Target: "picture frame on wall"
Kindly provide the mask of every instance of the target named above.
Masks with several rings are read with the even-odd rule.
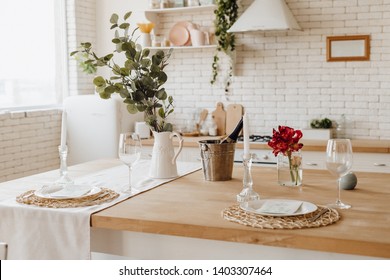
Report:
[[[365,61],[370,60],[370,35],[353,35],[351,36],[328,36],[326,44],[327,60],[328,62],[345,61]]]

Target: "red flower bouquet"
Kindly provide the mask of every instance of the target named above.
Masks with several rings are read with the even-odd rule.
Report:
[[[301,183],[301,179],[299,167],[301,166],[301,156],[293,156],[293,152],[298,152],[304,145],[298,141],[303,137],[301,130],[294,130],[293,128],[285,126],[279,126],[277,130],[273,129],[273,135],[272,139],[268,142],[268,146],[269,146],[273,149],[273,153],[276,157],[280,153],[281,153],[288,158],[289,170],[291,178],[293,185],[298,185]]]

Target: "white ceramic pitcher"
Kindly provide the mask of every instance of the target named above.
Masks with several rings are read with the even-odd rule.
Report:
[[[154,141],[154,147],[153,145],[151,164],[149,175],[152,178],[158,178],[162,179],[167,178],[173,178],[178,176],[176,161],[177,158],[182,149],[183,139],[179,133],[175,132],[157,132],[153,131]],[[179,140],[179,146],[175,154],[172,137],[177,136]]]

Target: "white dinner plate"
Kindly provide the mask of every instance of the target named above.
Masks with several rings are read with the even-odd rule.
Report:
[[[35,191],[34,194],[39,197],[43,198],[58,199],[68,199],[81,198],[97,194],[102,191],[101,188],[92,186],[82,185],[70,185],[65,187],[57,185],[52,185],[48,186],[45,186],[40,189]]]
[[[277,216],[281,217],[286,216],[295,216],[307,214],[313,212],[317,210],[317,206],[312,203],[304,201],[293,200],[281,199],[263,199],[249,202],[247,206],[240,206],[243,210],[257,214],[260,214],[266,216]]]
[[[175,47],[176,46],[184,46],[188,41],[190,37],[188,30],[184,27],[179,25],[174,25],[176,26],[173,26],[169,33],[169,39]]]

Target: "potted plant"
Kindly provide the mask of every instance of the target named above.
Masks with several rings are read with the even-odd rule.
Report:
[[[95,77],[93,81],[95,87],[101,98],[105,99],[109,99],[111,95],[117,93],[123,98],[123,102],[127,104],[127,109],[129,113],[134,114],[140,112],[144,112],[145,116],[145,121],[153,131],[159,132],[172,131],[173,128],[171,123],[167,122],[167,118],[174,110],[173,97],[169,96],[163,86],[167,80],[167,76],[164,69],[172,52],[172,49],[165,53],[160,50],[150,57],[150,50],[146,48],[144,50],[134,39],[134,31],[129,35],[130,24],[126,21],[130,17],[131,11],[124,15],[122,23],[119,23],[119,15],[113,14],[110,19],[111,24],[111,29],[115,29],[115,34],[112,42],[115,46],[115,50],[111,53],[99,57],[92,49],[92,44],[88,42],[81,43],[81,49],[70,53],[71,56],[85,57],[83,64],[92,68],[101,67],[111,69],[111,75],[107,78],[100,76]],[[123,65],[119,65],[114,59],[118,56],[124,54],[125,58]]]
[[[305,139],[311,139],[326,140],[332,138],[333,132],[333,121],[328,118],[325,118],[321,119],[312,119],[310,122],[310,128],[302,129],[302,131],[305,135]]]
[[[167,117],[174,111],[173,97],[168,95],[164,87],[168,78],[163,69],[167,66],[167,62],[172,52],[172,49],[165,53],[160,50],[150,57],[150,50],[146,48],[144,50],[134,39],[134,32],[137,28],[129,35],[129,29],[130,25],[127,21],[132,12],[127,12],[123,18],[124,22],[119,23],[119,16],[115,13],[110,17],[111,29],[115,29],[115,34],[112,42],[115,46],[115,50],[111,53],[99,57],[92,49],[92,44],[88,42],[81,43],[81,49],[71,53],[71,56],[81,53],[87,57],[83,64],[87,66],[110,68],[111,74],[109,78],[105,78],[101,76],[95,77],[93,81],[95,87],[101,98],[108,99],[115,93],[120,95],[127,107],[128,112],[132,114],[143,112],[145,121],[151,129],[155,140],[153,149],[149,176],[153,178],[171,178],[177,176],[176,158],[180,153],[183,141],[182,137],[177,132],[172,132],[173,128],[172,124],[167,121]],[[178,136],[180,143],[178,151],[175,153],[173,148],[172,141],[172,136]],[[122,53],[125,58],[123,65],[120,65],[113,59]]]

